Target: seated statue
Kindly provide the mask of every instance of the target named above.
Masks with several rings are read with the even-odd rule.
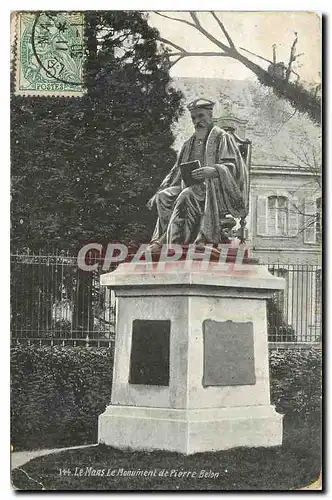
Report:
[[[241,218],[246,216],[248,212],[248,169],[242,157],[238,146],[233,136],[224,130],[214,125],[212,115],[214,102],[204,99],[197,99],[188,106],[195,130],[194,134],[183,144],[175,164],[160,186],[158,190],[148,203],[149,208],[156,207],[158,216],[150,247],[153,251],[157,251],[162,245],[175,243],[183,245],[191,243],[201,246],[208,244],[218,245],[226,240],[230,229],[236,225],[235,218]],[[195,183],[189,186],[185,184],[181,174],[181,165],[198,159],[201,167],[194,169],[191,174]]]

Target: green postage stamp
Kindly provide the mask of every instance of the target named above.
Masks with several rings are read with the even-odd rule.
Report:
[[[15,93],[25,95],[81,96],[84,92],[83,77],[84,45],[84,18],[82,12],[56,12],[17,12],[13,14],[14,22],[15,52],[14,50],[15,66]]]

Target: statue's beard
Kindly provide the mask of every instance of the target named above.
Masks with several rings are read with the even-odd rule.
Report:
[[[195,125],[195,129],[197,130],[198,129],[203,129],[207,128],[207,125],[201,124],[203,123],[199,123]]]
[[[198,122],[198,123],[194,125],[195,130],[206,130],[210,129],[212,124],[211,122],[207,123]]]
[[[195,125],[195,130],[196,136],[202,137],[206,135],[210,128],[210,124],[199,124]]]

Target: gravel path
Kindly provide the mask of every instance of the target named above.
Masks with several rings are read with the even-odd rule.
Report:
[[[95,446],[98,444],[90,444],[86,445],[76,446],[64,448],[50,449],[37,450],[31,451],[27,451],[11,452],[11,470],[20,467],[34,458],[54,453],[58,453],[67,450],[71,450],[85,448]]]

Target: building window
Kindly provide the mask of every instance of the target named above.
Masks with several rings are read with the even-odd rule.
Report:
[[[268,199],[268,234],[278,236],[288,236],[288,199],[283,196],[269,196]]]
[[[322,201],[321,197],[314,199],[306,199],[305,202],[304,225],[305,227],[304,235],[304,239],[305,243],[309,243],[320,244],[322,239]]]

